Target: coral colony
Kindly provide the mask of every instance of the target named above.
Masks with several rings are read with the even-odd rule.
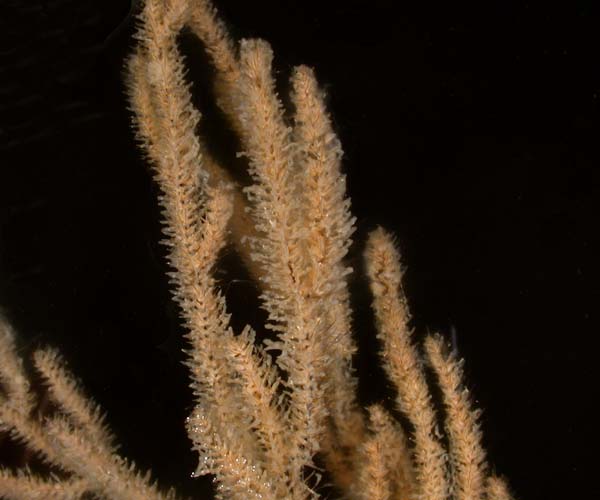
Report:
[[[377,326],[377,340],[385,373],[395,390],[394,409],[378,404],[362,409],[356,397],[357,381],[351,364],[355,351],[345,259],[355,227],[340,165],[342,151],[324,105],[324,96],[311,69],[302,65],[293,70],[289,87],[293,113],[288,118],[274,89],[271,47],[263,40],[232,41],[209,0],[146,0],[139,15],[135,49],[127,62],[127,85],[136,133],[159,187],[173,291],[185,325],[194,405],[185,425],[191,444],[199,459],[195,475],[213,475],[216,498],[294,499],[336,497],[356,499],[507,500],[511,498],[504,481],[490,472],[482,446],[477,416],[462,381],[462,363],[449,353],[441,336],[427,336],[419,350],[412,341],[398,252],[389,233],[379,227],[368,236],[364,255]],[[0,468],[0,497],[11,499],[71,499],[80,498],[135,499],[177,498],[176,492],[162,490],[119,453],[98,408],[84,396],[56,351],[44,348],[33,353],[33,366],[46,383],[47,395],[58,410],[42,417],[36,410],[38,396],[18,354],[12,329],[4,320],[0,324],[0,427],[47,462],[52,473]],[[252,183],[242,188],[232,180],[226,167],[212,157],[196,130],[202,115],[193,105],[176,37],[184,27],[200,39],[215,70],[214,95],[231,128],[238,135]],[[212,274],[223,246],[231,245],[261,290],[261,302],[267,313],[268,340],[257,342],[251,326],[234,332],[224,297]],[[440,409],[435,407],[424,369],[431,370],[441,390]],[[443,428],[437,429],[440,410],[444,416]],[[403,415],[401,424],[389,410]]]

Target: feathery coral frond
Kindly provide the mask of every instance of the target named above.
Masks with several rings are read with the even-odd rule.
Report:
[[[456,500],[475,500],[481,498],[484,493],[485,485],[485,453],[481,445],[481,434],[477,421],[478,413],[471,409],[468,390],[462,387],[463,376],[461,363],[450,356],[445,355],[443,341],[439,336],[428,336],[425,340],[424,345],[428,358],[439,380],[439,385],[442,390],[446,412],[445,422],[449,443],[450,461],[452,465],[453,477],[453,490]]]
[[[342,150],[338,139],[333,130],[325,105],[323,92],[319,89],[313,70],[305,66],[295,68],[291,78],[292,87],[291,100],[295,107],[293,135],[297,150],[296,167],[296,195],[302,202],[300,223],[306,232],[302,242],[306,252],[306,292],[315,299],[321,319],[319,336],[328,347],[331,359],[325,372],[329,383],[325,396],[328,409],[335,432],[345,453],[349,453],[361,441],[364,430],[364,423],[355,401],[356,381],[352,367],[352,357],[356,350],[351,334],[351,315],[347,276],[353,270],[345,266],[343,260],[351,243],[355,220],[349,209],[350,203],[346,196],[345,178],[341,171]]]
[[[384,367],[390,379],[397,388],[397,408],[406,415],[414,426],[415,452],[415,471],[420,497],[432,500],[442,500],[447,497],[449,489],[445,479],[446,473],[445,453],[438,437],[436,418],[419,356],[411,341],[411,333],[408,326],[409,316],[405,299],[401,290],[401,271],[399,254],[394,245],[391,236],[379,227],[370,234],[365,252],[367,271],[374,300],[373,305],[377,322],[378,336],[382,344],[382,356]]]
[[[4,469],[0,468],[0,497],[9,500],[44,500],[48,499],[59,500],[76,500],[81,498],[88,490],[87,484],[84,480],[78,479],[61,480],[54,478],[46,479],[27,473],[22,472],[12,473]]]
[[[246,189],[258,236],[251,241],[254,259],[263,267],[265,288],[261,297],[269,316],[269,328],[279,332],[279,341],[270,343],[270,348],[282,350],[277,359],[278,366],[289,375],[286,385],[292,389],[290,395],[289,424],[294,431],[291,437],[295,447],[290,460],[300,465],[310,465],[314,454],[318,451],[320,435],[323,431],[325,412],[323,401],[325,364],[327,360],[323,353],[321,341],[314,330],[315,323],[314,304],[307,295],[303,286],[306,273],[301,241],[303,236],[296,221],[300,215],[293,182],[293,147],[289,127],[284,123],[282,106],[275,93],[271,72],[272,51],[266,42],[258,40],[242,40],[240,50],[241,75],[238,85],[240,118],[244,132],[243,142],[250,161],[250,171],[255,183]]]
[[[52,417],[40,416],[30,411],[29,405],[36,405],[33,392],[27,398],[27,405],[20,407],[24,400],[19,391],[8,390],[7,398],[0,407],[0,429],[8,431],[15,440],[22,442],[33,451],[39,454],[47,463],[60,469],[69,477],[59,480],[48,480],[30,474],[27,470],[12,474],[5,470],[0,472],[0,493],[6,498],[80,498],[84,493],[93,492],[96,496],[114,499],[133,500],[137,498],[170,500],[176,498],[173,492],[164,494],[151,484],[149,475],[142,476],[122,458],[116,454],[109,433],[104,427],[97,407],[85,399],[73,378],[67,371],[55,351],[49,349],[34,353],[35,366],[47,381],[50,395],[57,404],[59,413]],[[2,365],[11,367],[22,366],[22,361],[13,348],[14,338],[11,331],[11,337],[3,337],[4,346],[0,354]],[[20,387],[29,387],[28,378],[19,382]]]
[[[21,358],[17,354],[17,350],[15,342],[15,334],[9,323],[0,315],[0,361],[0,383],[3,387],[6,395],[6,401],[2,401],[3,405],[10,405],[21,414],[26,415],[33,409],[33,400],[28,379],[25,373]]]
[[[88,439],[104,447],[111,452],[116,451],[113,444],[114,439],[105,426],[104,418],[99,407],[90,402],[82,393],[77,383],[65,369],[60,355],[56,350],[50,349],[37,350],[33,355],[35,367],[45,379],[48,385],[48,390],[53,401],[60,406],[61,410],[72,419],[73,423],[77,426]]]
[[[487,495],[486,500],[512,500],[513,498],[510,493],[506,482],[501,478],[493,475],[487,478],[487,488],[486,486]]]
[[[397,443],[399,437],[384,409],[379,405],[373,405],[369,409],[369,425],[370,435],[361,446],[360,450],[362,467],[359,472],[355,487],[359,499],[386,500],[392,498],[393,489],[395,485],[393,484],[395,472],[404,473],[397,467],[404,465],[395,460],[391,456],[399,449],[395,446],[390,446],[390,443]]]

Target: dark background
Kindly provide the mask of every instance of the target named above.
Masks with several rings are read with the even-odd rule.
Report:
[[[314,66],[328,93],[330,109],[345,150],[345,171],[359,229],[351,253],[357,336],[363,354],[357,360],[363,403],[387,395],[378,367],[361,254],[366,232],[381,223],[397,235],[407,269],[405,281],[418,338],[429,330],[452,334],[466,363],[469,385],[481,409],[485,443],[493,469],[508,477],[518,499],[593,498],[600,492],[597,480],[597,416],[592,404],[598,395],[597,216],[600,115],[600,8],[593,1],[533,2],[396,2],[385,0],[221,1],[217,3],[236,37],[261,36],[273,44],[282,94],[292,65],[304,63]],[[196,465],[182,423],[191,406],[177,310],[170,301],[154,186],[132,138],[122,82],[122,63],[131,46],[132,24],[129,1],[54,0],[42,1],[0,0],[0,305],[19,331],[24,355],[37,345],[57,345],[87,390],[105,409],[125,455],[145,469],[152,468],[161,484],[174,484],[186,495],[211,487],[209,479],[189,479]],[[257,291],[232,264],[218,276],[238,318],[259,324],[263,316],[254,310]],[[181,43],[190,58],[197,102],[206,109],[206,134],[219,119],[208,98],[209,77],[198,46],[184,36]],[[214,147],[233,158],[236,148],[230,137],[214,132]]]

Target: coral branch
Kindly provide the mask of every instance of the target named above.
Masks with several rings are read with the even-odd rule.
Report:
[[[429,360],[437,375],[443,394],[446,416],[445,421],[449,444],[450,459],[453,473],[453,489],[456,500],[473,500],[481,498],[484,492],[485,478],[485,453],[481,445],[481,432],[477,423],[478,412],[471,409],[468,390],[461,387],[463,378],[461,362],[456,361],[452,355],[448,356],[444,354],[443,340],[439,336],[433,337],[429,336],[425,340],[424,346]]]
[[[408,326],[409,316],[405,300],[401,292],[401,279],[400,258],[391,238],[383,229],[379,228],[370,234],[365,254],[369,279],[374,300],[373,304],[381,343],[383,364],[390,379],[397,388],[397,409],[407,415],[414,427],[415,451],[415,469],[420,496],[429,500],[444,500],[448,494],[448,486],[445,479],[446,471],[445,454],[438,437],[436,418],[422,368],[422,364],[411,341],[411,333]]]

